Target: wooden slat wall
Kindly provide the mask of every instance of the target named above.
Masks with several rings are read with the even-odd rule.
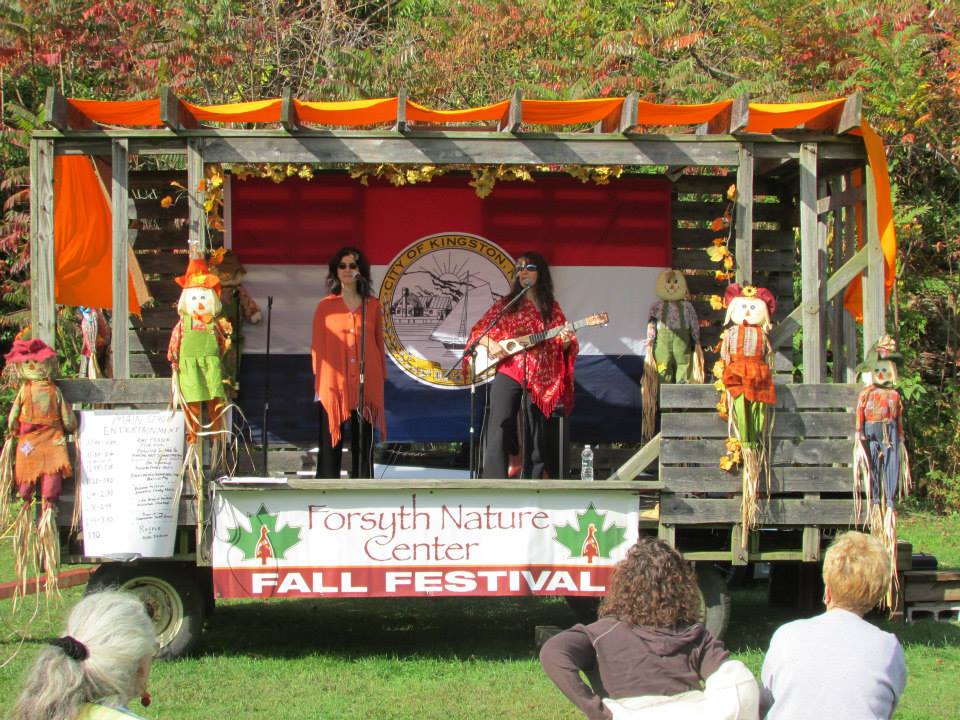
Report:
[[[132,223],[137,232],[133,247],[147,282],[148,288],[155,301],[154,306],[143,309],[142,318],[132,318],[129,337],[131,375],[135,377],[170,377],[171,371],[165,356],[170,334],[177,320],[175,306],[181,290],[174,282],[174,277],[185,272],[188,257],[187,233],[188,205],[186,196],[181,194],[172,207],[163,208],[160,201],[167,195],[178,198],[178,189],[170,185],[172,180],[186,185],[186,171],[153,171],[149,172],[131,172],[129,176],[130,190],[136,211],[136,220]]]
[[[772,477],[767,498],[761,501],[761,526],[848,526],[854,521],[851,488],[855,405],[860,386],[839,384],[809,385],[778,385],[771,462]],[[728,426],[714,410],[719,395],[712,386],[667,386],[662,387],[662,451],[660,459],[660,479],[663,485],[660,522],[666,526],[720,524],[737,524],[740,517],[740,471],[726,472],[719,468]]]
[[[733,173],[726,176],[681,175],[675,182],[672,207],[673,239],[673,268],[689,272],[687,280],[693,302],[701,322],[701,341],[704,348],[707,374],[718,356],[715,350],[720,338],[725,311],[712,309],[709,300],[711,295],[723,295],[728,282],[715,280],[714,274],[723,267],[709,259],[706,250],[713,245],[713,239],[726,233],[713,231],[710,226],[715,218],[722,216],[727,206],[726,189],[737,182]],[[770,289],[777,299],[777,309],[773,319],[775,323],[794,310],[793,276],[796,271],[794,227],[797,221],[797,211],[791,198],[785,199],[778,195],[780,191],[761,179],[754,182],[753,231],[753,284]],[[787,340],[775,350],[774,369],[780,382],[792,381],[794,362],[791,343]],[[731,252],[736,253],[735,242],[731,242]]]

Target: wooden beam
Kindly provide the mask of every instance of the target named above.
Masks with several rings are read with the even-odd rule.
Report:
[[[67,114],[67,105],[65,97],[53,86],[48,86],[46,91],[45,110],[45,121],[60,131],[66,131],[70,129]]]
[[[96,130],[100,127],[88,117],[71,106],[63,95],[54,86],[49,86],[46,91],[45,106],[45,120],[54,127],[62,132],[73,130]]]
[[[119,380],[127,379],[130,375],[127,328],[129,319],[128,276],[128,235],[129,219],[128,215],[129,187],[128,140],[119,139],[112,142],[111,185],[112,238],[112,328],[111,343],[113,358],[113,377]]]
[[[200,184],[204,177],[204,160],[201,148],[201,140],[189,140],[187,146],[187,189],[189,202],[188,241],[191,257],[197,257],[204,256],[208,249],[207,245],[206,220],[204,208],[205,192],[200,189]]]
[[[862,121],[862,94],[859,90],[847,97],[844,104],[835,129],[836,134],[840,135],[848,133],[852,130],[860,128]]]
[[[749,94],[744,93],[733,99],[729,128],[729,133],[737,133],[745,130],[749,122]]]
[[[825,303],[820,269],[821,263],[819,248],[817,204],[817,145],[812,143],[801,144],[800,164],[800,221],[802,312],[802,357],[804,382],[814,384],[823,382],[824,347],[823,340],[822,313]]]
[[[818,199],[818,203],[817,210],[819,214],[836,211],[863,201],[865,198],[865,188],[862,186],[847,186],[841,190],[834,183],[833,190],[829,196],[823,196]]]
[[[505,133],[473,133],[467,138],[456,134],[434,133],[429,137],[410,137],[403,135],[365,137],[353,135],[300,133],[294,138],[284,131],[282,136],[265,137],[225,134],[203,136],[205,162],[277,162],[279,158],[291,163],[338,163],[489,164],[541,165],[545,164],[707,166],[737,167],[739,160],[739,142],[718,139],[710,142],[677,141],[672,139],[642,141],[636,136],[597,136],[589,134],[560,139],[549,134],[525,133],[521,141]]]
[[[55,343],[56,318],[54,288],[54,144],[52,140],[42,140],[33,138],[30,147],[30,248],[31,254],[30,273],[31,279],[30,294],[32,337],[41,339],[53,348]]]
[[[735,208],[735,240],[736,282],[742,285],[752,283],[753,256],[753,211],[754,189],[754,165],[753,146],[750,142],[740,145],[736,185],[737,193]]]
[[[289,133],[294,133],[300,130],[302,126],[298,117],[292,93],[291,88],[286,86],[282,89],[281,100],[281,124]]]
[[[864,271],[867,265],[867,248],[863,247],[826,281],[826,296],[828,300],[832,299],[844,290],[851,281]],[[801,303],[770,332],[770,341],[773,346],[777,347],[787,340],[796,330],[800,329],[803,312],[803,304]]]
[[[622,134],[634,133],[638,127],[638,108],[639,96],[637,92],[630,92],[625,98],[622,107],[618,127],[618,132]]]
[[[659,458],[661,443],[661,435],[658,433],[635,454],[609,476],[606,480],[617,481],[632,481],[651,464]]]
[[[868,164],[865,170],[866,178],[866,203],[865,220],[867,239],[867,266],[863,281],[863,358],[885,331],[885,298],[884,279],[885,265],[880,240],[877,216],[875,181],[872,168]]]
[[[160,114],[161,120],[166,127],[174,131],[196,129],[200,127],[200,123],[181,100],[169,87],[163,86],[160,90]]]
[[[396,122],[393,128],[395,131],[403,133],[407,131],[407,110],[406,106],[407,102],[407,93],[405,89],[401,88],[398,92],[397,101],[397,105]]]
[[[502,132],[509,133],[514,133],[519,131],[522,125],[522,90],[516,89],[513,94],[507,111],[500,121],[498,129]]]

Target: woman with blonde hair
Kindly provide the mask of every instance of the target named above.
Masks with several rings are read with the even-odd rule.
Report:
[[[851,531],[837,537],[826,552],[823,567],[825,613],[815,617],[787,623],[775,631],[763,664],[761,705],[769,720],[803,717],[855,720],[886,720],[892,716],[905,687],[906,669],[902,646],[893,634],[882,631],[863,619],[864,615],[879,604],[889,583],[890,564],[887,552],[879,540],[867,534]]]
[[[150,704],[147,684],[152,660],[157,647],[153,624],[142,601],[132,594],[120,591],[105,591],[86,596],[70,612],[63,636],[53,639],[40,652],[25,682],[23,691],[10,715],[10,720],[120,720],[136,716],[125,707],[132,698],[139,697],[144,705]]]

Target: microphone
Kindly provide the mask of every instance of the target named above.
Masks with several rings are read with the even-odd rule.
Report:
[[[366,278],[360,273],[355,271],[353,275],[359,294],[363,294],[366,288]]]

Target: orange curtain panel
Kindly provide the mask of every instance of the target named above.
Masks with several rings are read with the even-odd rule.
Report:
[[[54,291],[56,304],[79,305],[108,309],[112,309],[112,215],[110,207],[105,198],[90,158],[79,156],[56,156],[54,163]],[[130,312],[139,315],[140,309],[132,281],[128,280],[128,298]]]

